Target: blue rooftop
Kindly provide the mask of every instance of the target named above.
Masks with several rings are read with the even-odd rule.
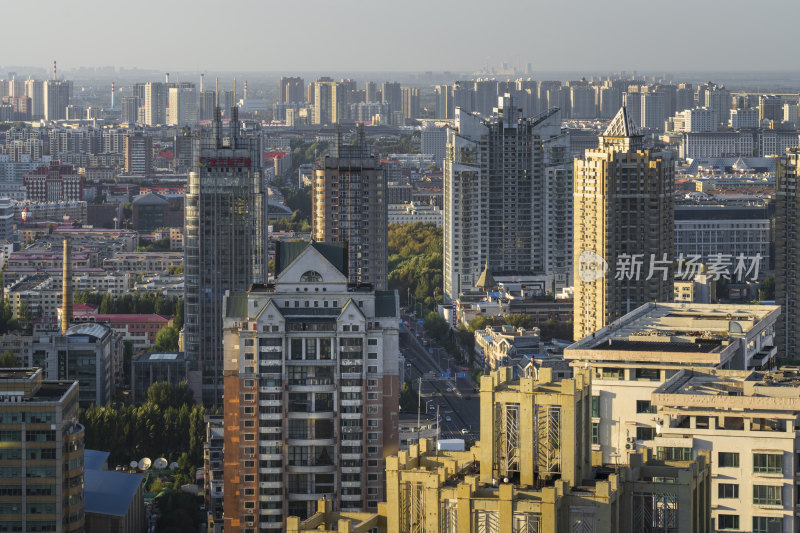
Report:
[[[122,517],[126,514],[136,493],[144,478],[142,475],[103,470],[94,470],[86,469],[84,472],[85,494],[84,512]]]
[[[110,452],[86,449],[84,451],[84,470],[103,470],[108,458],[110,454]]]

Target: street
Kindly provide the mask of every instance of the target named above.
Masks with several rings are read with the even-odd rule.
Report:
[[[476,391],[478,387],[473,380],[469,369],[450,367],[450,377],[442,377],[452,360],[449,356],[438,356],[437,350],[445,351],[433,345],[433,355],[424,347],[414,332],[404,325],[400,327],[400,345],[401,351],[406,360],[406,377],[411,383],[416,393],[422,377],[421,410],[434,417],[438,407],[440,424],[440,439],[463,438],[467,440],[475,440],[479,437],[480,423],[480,408],[479,395]],[[457,372],[466,377],[455,377]],[[461,433],[464,428],[467,432]]]

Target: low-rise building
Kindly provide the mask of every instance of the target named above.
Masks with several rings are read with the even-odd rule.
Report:
[[[187,380],[188,368],[188,362],[182,352],[158,352],[150,353],[146,352],[134,357],[131,362],[131,394],[134,402],[143,402],[146,398],[147,392],[151,385],[160,382],[167,382],[175,386]]]
[[[564,359],[572,362],[574,368],[589,368],[593,373],[592,409],[593,457],[594,464],[611,464],[624,461],[627,452],[640,449],[654,437],[657,427],[655,409],[651,403],[651,392],[686,367],[713,369],[749,369],[768,368],[774,365],[777,351],[775,345],[775,327],[780,311],[780,306],[671,303],[649,303],[638,308],[591,335],[564,349]]]
[[[763,532],[790,533],[798,530],[797,499],[800,492],[796,479],[799,472],[796,459],[800,445],[800,368],[788,367],[776,372],[683,369],[652,392],[651,402],[657,417],[656,435],[647,444],[659,459],[690,459],[704,453],[711,455],[711,501],[712,529]]]
[[[710,530],[709,488],[710,480],[709,455],[700,452],[695,460],[654,459],[648,450],[631,456],[629,465],[598,468],[591,467],[589,408],[591,397],[591,371],[576,370],[576,378],[554,381],[548,369],[513,381],[509,368],[481,378],[481,440],[466,451],[443,451],[427,438],[387,459],[387,502],[379,504],[376,513],[354,515],[334,512],[328,501],[320,501],[316,513],[304,521],[292,516],[287,521],[288,533],[319,531],[377,531],[381,533],[474,533],[630,532],[679,531],[703,533]]]
[[[176,267],[183,264],[184,256],[183,252],[129,252],[127,253],[118,253],[113,256],[103,260],[103,268],[111,271],[120,272],[128,272],[134,274],[167,272],[170,267]]]
[[[513,366],[522,360],[527,359],[537,354],[542,354],[543,347],[541,341],[539,328],[528,329],[515,327],[508,325],[501,326],[491,326],[475,332],[475,346],[476,354],[484,363],[485,368],[495,370],[502,366]]]
[[[79,401],[81,407],[87,407],[93,403],[103,407],[111,400],[116,385],[120,382],[122,373],[122,343],[109,327],[99,324],[81,324],[70,327],[65,334],[42,335],[34,339],[31,350],[31,357],[29,366],[43,369],[43,375],[49,379],[65,379],[77,381],[80,386]]]
[[[443,224],[443,216],[442,211],[439,207],[429,204],[420,204],[411,202],[400,204],[388,204],[388,212],[387,219],[389,223],[402,224],[410,224],[419,222],[433,224],[441,228]]]

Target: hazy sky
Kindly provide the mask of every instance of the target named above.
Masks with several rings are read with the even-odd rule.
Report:
[[[269,71],[362,71],[445,70],[470,71],[507,61],[513,65],[533,64],[534,70],[647,71],[799,70],[797,22],[800,18],[800,0],[391,0],[123,0],[37,0],[2,3],[3,37],[0,65],[49,66],[55,58],[62,68],[112,65],[179,72],[183,70]]]

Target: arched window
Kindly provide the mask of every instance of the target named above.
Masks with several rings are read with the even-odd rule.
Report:
[[[311,270],[306,272],[300,277],[300,282],[323,282],[322,275],[315,271]]]

